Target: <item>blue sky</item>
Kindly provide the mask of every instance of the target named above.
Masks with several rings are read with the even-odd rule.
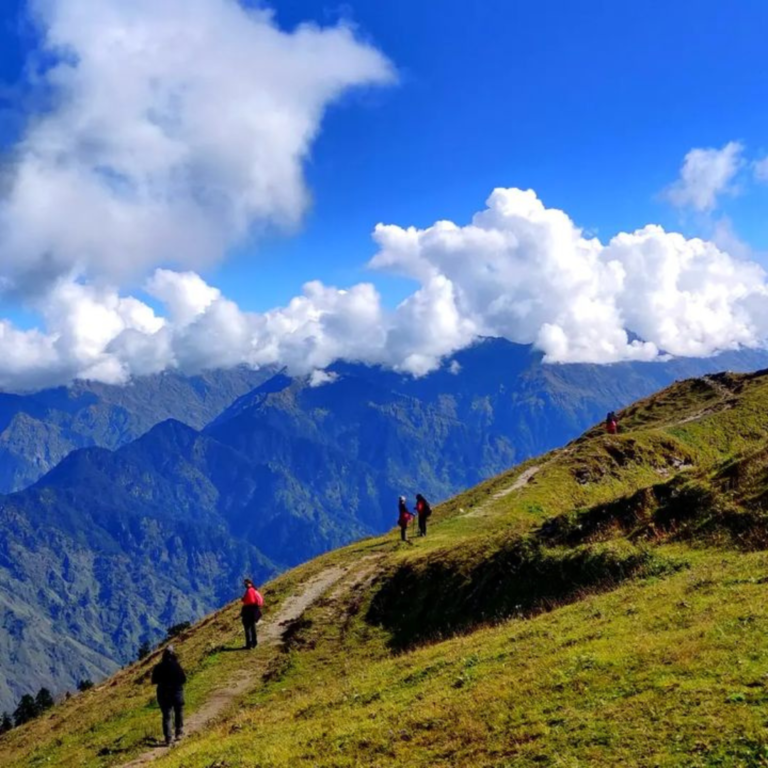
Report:
[[[316,371],[339,355],[422,373],[478,335],[496,334],[539,347],[554,362],[655,358],[660,348],[687,356],[768,343],[768,227],[768,60],[763,52],[768,6],[763,0],[629,3],[565,0],[460,2],[456,0],[274,0],[274,21],[242,13],[235,0],[132,0],[47,0],[41,7],[43,27],[76,50],[51,110],[24,123],[35,104],[24,69],[40,46],[22,0],[5,0],[0,18],[0,142],[10,150],[22,134],[27,142],[12,155],[26,175],[0,205],[0,280],[22,288],[0,308],[0,357],[8,344],[14,365],[0,365],[0,386],[23,387],[85,375],[110,380],[163,368],[296,359]],[[423,229],[442,219],[466,226],[496,188],[534,189],[543,206],[511,191],[494,199],[481,244],[468,228],[436,246],[428,232],[385,231],[378,246],[371,237],[377,223]],[[586,235],[608,240],[651,224],[715,242],[720,252],[655,233],[631,239],[628,248],[595,250],[546,209],[562,209]],[[273,319],[222,308],[211,289],[178,273],[150,285],[144,281],[162,267],[195,271],[247,313],[279,308]],[[287,306],[309,280],[351,291],[316,293],[302,304]],[[312,200],[307,212],[286,231],[271,226],[301,212],[302,176]],[[1,335],[3,319],[45,335]],[[260,235],[244,243],[241,209]],[[122,302],[133,295],[158,315]],[[373,281],[379,294],[370,297],[358,284]],[[104,49],[103,40],[127,40],[123,47]],[[208,358],[189,356],[205,340]],[[365,267],[381,247],[377,272]],[[153,122],[172,103],[170,121]],[[161,143],[146,143],[160,125]],[[359,344],[361,322],[372,334]],[[343,24],[355,29],[355,38],[344,38]],[[64,274],[73,284],[54,283]]]
[[[729,3],[706,0],[696,3],[649,2],[638,3],[489,0],[473,3],[450,0],[361,0],[346,4],[347,14],[398,66],[400,85],[362,97],[353,94],[343,106],[332,109],[307,172],[316,202],[301,234],[249,265],[280,299],[294,294],[296,272],[343,284],[365,277],[360,269],[372,252],[369,231],[378,221],[425,226],[442,217],[465,223],[495,186],[533,187],[548,205],[565,209],[577,223],[605,237],[652,222],[698,234],[702,222],[684,219],[656,196],[675,177],[685,153],[694,146],[719,146],[735,138],[756,149],[768,149],[768,67],[762,31],[768,28],[768,4],[760,1]],[[756,191],[727,205],[738,231],[758,248],[768,247],[764,192]],[[279,20],[289,26],[306,19],[328,22],[327,1],[276,3]],[[218,283],[235,283],[247,259],[225,266]]]
[[[319,278],[340,286],[367,278],[363,266],[375,250],[369,234],[377,221],[424,226],[442,217],[465,223],[495,186],[533,187],[548,206],[564,208],[576,222],[603,237],[652,222],[694,233],[705,227],[694,218],[683,219],[655,195],[674,178],[685,153],[694,146],[719,146],[735,138],[757,151],[768,148],[768,65],[763,34],[768,25],[768,4],[755,0],[734,3],[706,0],[694,4],[661,2],[625,3],[553,0],[535,3],[497,0],[469,3],[457,0],[352,0],[333,10],[327,0],[280,0],[273,4],[280,24],[288,29],[306,20],[326,24],[345,17],[390,58],[399,71],[399,84],[372,92],[352,93],[330,110],[306,171],[314,205],[298,233],[243,249],[208,275],[245,308],[264,309],[290,299],[304,280]],[[0,75],[7,84],[16,84],[31,37],[19,34],[22,2],[5,0],[0,35]],[[766,192],[758,190],[730,202],[726,208],[740,234],[757,248],[768,248],[764,214]],[[377,280],[390,302],[409,289],[395,278]]]

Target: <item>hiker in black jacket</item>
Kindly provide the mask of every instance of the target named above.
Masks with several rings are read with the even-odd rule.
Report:
[[[432,512],[430,504],[427,501],[422,494],[416,494],[416,510],[418,518],[419,536],[422,537],[427,535],[427,521]]]
[[[169,645],[164,651],[160,662],[154,667],[151,680],[157,687],[157,700],[161,709],[163,730],[166,746],[170,746],[172,742],[171,729],[171,715],[173,711],[175,726],[175,735],[177,740],[183,736],[183,718],[184,698],[183,687],[186,682],[186,676],[178,660],[173,646]]]

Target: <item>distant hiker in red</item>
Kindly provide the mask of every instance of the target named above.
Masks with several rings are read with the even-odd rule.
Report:
[[[616,416],[614,412],[609,412],[607,415],[605,424],[606,426],[606,430],[608,434],[618,434],[618,421]]]
[[[427,521],[432,512],[430,505],[423,495],[417,493],[416,498],[416,510],[418,518],[419,536],[423,537],[427,535]]]
[[[399,496],[399,509],[398,524],[401,530],[401,541],[407,541],[407,529],[408,525],[413,518],[413,514],[408,509],[406,505],[406,498],[403,496]]]
[[[186,676],[179,662],[173,646],[169,645],[163,652],[162,659],[153,669],[151,679],[153,684],[157,686],[157,698],[162,714],[162,724],[166,747],[172,744],[171,726],[171,717],[173,712],[176,739],[180,739],[183,735],[183,718],[184,698],[183,687],[186,682]]]
[[[257,638],[256,625],[262,616],[261,609],[264,603],[263,597],[250,579],[245,579],[244,584],[245,588],[245,592],[242,599],[241,617],[245,633],[245,649],[251,649],[257,647]]]

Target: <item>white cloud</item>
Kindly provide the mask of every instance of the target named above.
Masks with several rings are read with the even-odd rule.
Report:
[[[55,383],[68,381],[78,371],[73,369],[61,371],[58,352],[55,347],[55,337],[36,330],[22,331],[15,328],[9,321],[0,320],[0,390],[13,391],[21,391],[39,388]]]
[[[721,250],[741,260],[750,260],[755,258],[755,252],[748,244],[739,237],[735,230],[731,219],[726,216],[721,216],[712,223],[711,241]]]
[[[315,388],[334,382],[338,379],[338,374],[332,372],[320,370],[314,370],[310,375],[309,381],[310,387]]]
[[[534,343],[550,362],[606,362],[657,359],[660,355],[705,356],[728,348],[764,346],[768,337],[768,283],[763,269],[752,261],[735,258],[711,242],[683,237],[654,225],[617,235],[605,244],[582,233],[564,212],[546,207],[531,190],[497,189],[468,226],[443,221],[424,229],[380,225],[373,234],[380,249],[370,266],[414,277],[421,286],[395,309],[386,310],[374,285],[365,282],[343,290],[312,281],[287,306],[264,313],[246,313],[195,274],[158,270],[145,287],[165,308],[160,317],[144,303],[110,290],[68,281],[59,281],[45,300],[47,332],[17,330],[0,322],[0,388],[23,389],[85,376],[118,383],[129,377],[171,368],[190,372],[216,366],[280,364],[297,374],[310,374],[315,385],[328,382],[321,372],[337,358],[379,364],[421,375],[439,366],[442,359],[482,335],[501,336],[520,343]]]
[[[295,226],[309,202],[301,171],[327,106],[353,86],[386,83],[394,77],[387,59],[343,25],[325,29],[305,25],[288,34],[279,29],[269,11],[247,9],[235,0],[30,0],[41,29],[45,53],[58,61],[41,79],[53,107],[34,117],[16,151],[9,192],[0,205],[0,280],[32,295],[68,275],[120,283],[165,264],[195,269],[222,257],[228,248],[263,226]]]
[[[466,346],[478,335],[478,327],[473,318],[464,316],[457,302],[455,286],[445,275],[432,275],[421,288],[399,305],[388,319],[388,333],[377,361],[417,375],[426,374],[438,366],[442,357]]]
[[[171,320],[179,327],[186,327],[207,310],[213,303],[221,298],[221,294],[219,290],[208,285],[200,276],[193,272],[179,273],[159,268],[146,283],[145,288],[150,295],[159,300],[167,306]]]
[[[732,141],[720,149],[712,148],[696,148],[689,151],[685,156],[678,180],[665,190],[664,196],[674,205],[680,208],[691,208],[697,211],[706,212],[713,210],[717,204],[719,195],[734,193],[733,181],[744,162],[742,157],[744,148],[740,142]]]
[[[753,170],[755,179],[760,182],[768,182],[768,156],[753,163]]]
[[[125,334],[134,334],[144,347],[151,349],[151,354],[158,358],[158,342],[166,326],[166,320],[157,316],[149,306],[132,297],[121,297],[116,290],[60,279],[49,290],[38,306],[49,332],[45,333],[38,330],[20,331],[7,322],[0,322],[0,389],[27,390],[67,382],[75,378],[94,379],[110,383],[121,383],[131,376],[163,370],[168,364],[167,356],[160,355],[154,366],[143,366],[138,358],[115,354],[110,348]]]
[[[594,238],[586,238],[564,212],[546,208],[531,190],[499,189],[489,198],[488,208],[463,227],[444,221],[424,230],[379,225],[375,235],[380,249],[371,266],[407,275],[423,282],[442,278],[451,286],[454,303],[447,315],[456,316],[477,334],[502,336],[520,343],[534,343],[554,362],[610,362],[618,360],[655,358],[660,350],[677,355],[706,355],[723,349],[764,344],[768,329],[756,307],[763,307],[768,297],[765,272],[755,263],[735,259],[708,242],[670,233],[657,226],[617,235],[606,246]],[[630,340],[628,330],[639,335],[645,341]]]
[[[456,314],[474,334],[503,336],[519,343],[537,343],[556,360],[592,359],[605,361],[628,356],[653,357],[657,350],[649,345],[628,345],[615,297],[622,285],[624,275],[618,264],[602,261],[603,246],[595,239],[585,239],[564,212],[545,208],[533,191],[498,189],[491,196],[486,210],[476,215],[470,225],[463,227],[444,221],[424,230],[379,225],[374,233],[381,250],[371,263],[374,268],[392,270],[422,280],[446,280],[453,294]]]

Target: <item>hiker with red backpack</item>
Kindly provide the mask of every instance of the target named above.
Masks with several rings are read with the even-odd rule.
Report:
[[[407,541],[407,527],[413,518],[413,514],[408,509],[406,503],[406,498],[403,496],[399,496],[399,506],[398,525],[401,530],[401,541]]]
[[[427,521],[432,512],[430,504],[427,501],[422,494],[416,494],[416,511],[418,518],[419,536],[424,538],[427,534]]]
[[[615,413],[612,411],[607,414],[605,425],[606,427],[606,432],[609,434],[618,434],[618,421]]]
[[[245,650],[254,649],[257,645],[257,639],[256,624],[260,620],[262,615],[261,610],[264,604],[263,598],[250,579],[245,579],[244,584],[245,588],[245,592],[242,599],[241,617],[245,633]]]

